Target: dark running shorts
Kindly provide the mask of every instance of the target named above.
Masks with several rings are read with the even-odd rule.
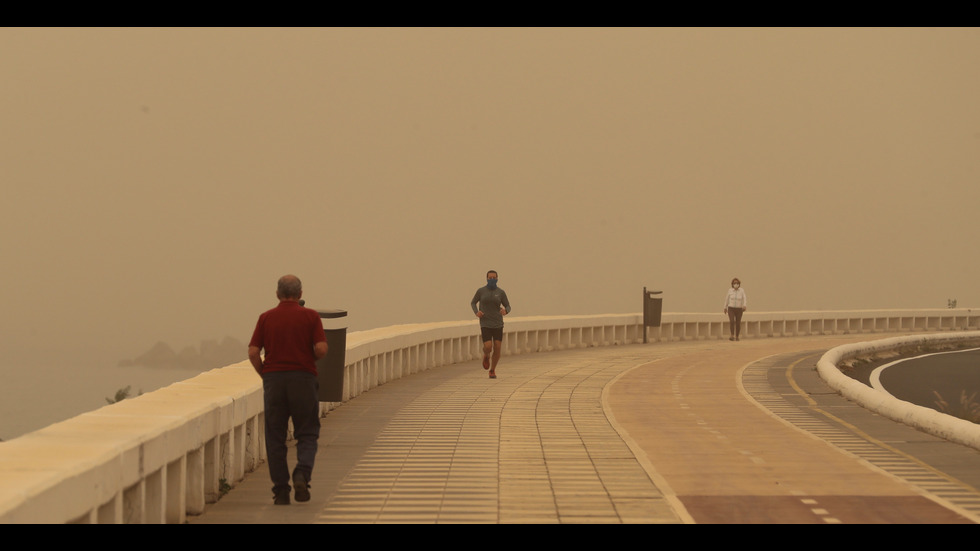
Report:
[[[502,341],[503,332],[503,328],[493,328],[481,327],[481,332],[483,343],[491,340]]]

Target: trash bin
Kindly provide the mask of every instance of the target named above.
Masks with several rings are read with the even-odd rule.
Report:
[[[324,402],[343,402],[344,377],[346,354],[346,334],[347,328],[343,322],[338,320],[347,316],[347,312],[343,310],[316,310],[322,320],[331,320],[323,322],[328,350],[327,354],[316,362],[317,367],[319,387],[319,401]]]
[[[643,307],[644,343],[647,343],[647,327],[660,327],[662,314],[662,297],[655,295],[661,295],[663,291],[649,291],[644,286],[643,293]]]

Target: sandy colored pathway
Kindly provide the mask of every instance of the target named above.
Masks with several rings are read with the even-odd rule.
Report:
[[[635,368],[621,376],[607,391],[607,405],[619,426],[643,453],[663,492],[682,503],[690,520],[700,523],[727,523],[746,522],[779,523],[961,522],[966,520],[924,496],[916,488],[794,427],[765,410],[742,389],[740,373],[745,366],[767,356],[792,353],[808,349],[828,349],[843,343],[870,339],[865,337],[790,338],[709,343],[687,353],[666,357]]]

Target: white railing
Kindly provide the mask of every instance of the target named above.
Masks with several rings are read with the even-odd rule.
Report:
[[[884,353],[895,351],[910,351],[957,345],[980,346],[980,330],[951,333],[911,335],[845,345],[833,348],[825,353],[818,362],[817,369],[822,379],[832,388],[845,397],[880,415],[950,441],[980,450],[980,425],[942,413],[934,409],[910,403],[875,389],[844,374],[838,367],[845,361],[851,358],[880,356]]]
[[[474,321],[394,326],[348,335],[347,348],[344,401],[387,381],[435,366],[473,360],[481,357],[483,347]],[[902,332],[980,329],[980,309],[931,309],[925,310],[750,312],[744,314],[742,336],[748,338]],[[642,314],[528,317],[507,319],[502,354],[506,355],[645,342]],[[716,314],[694,313],[664,313],[659,327],[646,328],[649,343],[728,338],[729,332],[727,316]]]
[[[49,426],[0,444],[0,523],[181,523],[240,481],[264,460],[262,383],[246,360]],[[429,368],[480,358],[482,348],[475,320],[395,326],[347,334],[343,402],[380,385]],[[748,312],[743,319],[743,338],[980,329],[980,312],[969,309],[808,312]],[[642,314],[507,318],[503,354],[509,355],[645,342]],[[646,328],[649,343],[728,338],[728,318],[719,314],[664,313],[659,327]],[[322,404],[324,414],[342,402]]]

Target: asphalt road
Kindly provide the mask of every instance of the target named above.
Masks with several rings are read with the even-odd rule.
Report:
[[[894,361],[878,367],[870,375],[870,383],[874,388],[886,392],[899,399],[956,416],[970,419],[970,414],[980,416],[980,402],[976,401],[980,393],[980,349],[940,352]]]

